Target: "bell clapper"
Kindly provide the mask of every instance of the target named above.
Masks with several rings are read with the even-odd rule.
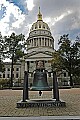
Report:
[[[39,96],[41,96],[42,92],[40,90],[39,92]]]

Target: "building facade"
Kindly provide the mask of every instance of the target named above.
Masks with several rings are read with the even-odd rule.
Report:
[[[48,24],[43,21],[41,12],[40,11],[40,7],[39,10],[37,17],[37,21],[36,22],[32,24],[32,26],[30,30],[29,37],[27,39],[27,52],[25,56],[24,57],[24,62],[15,64],[14,67],[13,75],[14,79],[14,83],[17,82],[18,82],[19,78],[21,83],[24,78],[24,71],[28,71],[29,73],[29,85],[32,84],[33,78],[34,70],[36,70],[38,63],[43,63],[43,67],[47,70],[47,76],[49,85],[52,86],[52,79],[53,75],[52,70],[52,63],[50,62],[53,58],[53,55],[52,57],[54,50],[54,39],[52,35],[49,27]],[[59,85],[69,85],[69,77],[67,72],[65,70],[63,73],[58,76],[58,79]],[[2,78],[8,79],[10,78],[11,64],[9,63],[5,64],[5,71],[2,76],[4,77]]]

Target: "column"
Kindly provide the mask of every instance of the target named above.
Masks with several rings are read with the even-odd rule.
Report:
[[[27,61],[25,61],[25,71],[27,71]]]
[[[33,46],[34,48],[34,43],[35,41],[33,37],[33,39]]]
[[[42,37],[41,38],[41,46],[43,46]]]
[[[29,61],[26,61],[25,64],[25,71],[28,71],[29,73],[29,63],[30,65]]]
[[[36,40],[36,46],[38,46],[37,43],[37,37]]]
[[[51,45],[50,46],[51,43],[50,38],[49,40],[49,48]]]
[[[45,45],[45,37],[44,39],[44,47]]]
[[[46,38],[46,46],[48,46],[48,38]]]
[[[38,46],[40,46],[39,41],[39,37],[38,40]]]

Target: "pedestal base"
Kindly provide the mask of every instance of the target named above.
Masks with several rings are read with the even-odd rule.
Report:
[[[18,102],[17,103],[17,108],[22,108],[35,107],[65,107],[66,105],[66,103],[65,102],[61,100],[57,101],[54,99],[49,100],[45,100],[41,99],[43,100],[35,99],[33,100],[26,100],[24,103],[22,100]]]

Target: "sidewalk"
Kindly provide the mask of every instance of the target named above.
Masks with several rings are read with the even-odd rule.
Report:
[[[43,108],[26,108],[20,109],[22,108],[16,108],[16,103],[22,99],[22,90],[0,90],[0,118],[1,116],[10,117],[26,117],[35,116],[33,117],[38,116],[36,117],[43,116],[80,116],[80,88],[74,88],[70,89],[63,89],[65,90],[61,89],[59,90],[60,94],[60,99],[64,100],[66,103],[66,107],[60,108],[62,107],[56,108],[49,107]],[[33,91],[31,92],[30,90],[29,94],[29,98],[31,99],[34,98],[32,99],[36,98],[52,98],[52,93],[51,91],[45,92],[42,93],[44,94],[40,97],[39,97],[38,92],[33,92]]]

